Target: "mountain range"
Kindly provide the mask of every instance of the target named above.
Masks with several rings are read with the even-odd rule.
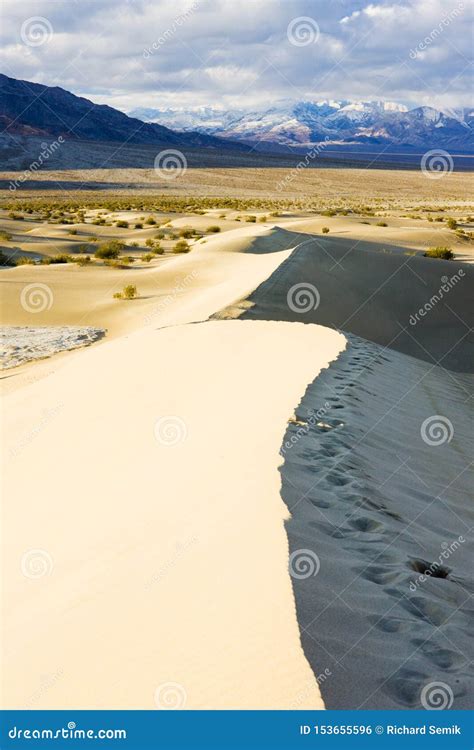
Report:
[[[109,106],[96,104],[85,98],[77,96],[59,87],[51,87],[26,81],[19,80],[0,74],[0,129],[5,134],[21,136],[58,137],[99,142],[113,142],[130,145],[160,145],[178,148],[190,148],[228,150],[248,150],[241,144],[230,143],[228,139],[223,139],[199,132],[176,132],[160,124],[148,123],[127,115]]]
[[[452,110],[443,112],[431,107],[423,106],[408,110],[405,106],[391,102],[371,101],[365,102],[324,100],[320,101],[282,101],[273,106],[254,111],[236,110],[231,111],[207,107],[192,109],[160,109],[142,108],[135,109],[129,114],[147,122],[157,122],[179,131],[186,132],[190,130],[246,143],[264,149],[277,146],[300,151],[321,143],[337,145],[376,146],[383,148],[387,146],[429,148],[433,147],[454,148],[467,151],[474,150],[474,109]]]

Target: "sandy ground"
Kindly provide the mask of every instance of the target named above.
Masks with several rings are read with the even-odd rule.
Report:
[[[445,225],[387,215],[387,227],[375,227],[378,218],[309,216],[295,213],[259,224],[238,223],[233,213],[221,234],[198,241],[187,256],[166,255],[124,270],[70,265],[24,266],[2,271],[2,321],[11,325],[84,325],[108,328],[107,337],[87,350],[63,354],[13,370],[4,376],[4,414],[8,437],[5,455],[5,597],[4,706],[161,708],[166,701],[191,708],[301,708],[322,706],[315,677],[330,666],[326,655],[352,646],[345,624],[338,630],[330,618],[324,625],[325,648],[308,647],[318,630],[305,628],[319,611],[318,575],[309,587],[288,575],[288,543],[282,522],[289,517],[280,497],[279,458],[285,427],[308,384],[345,348],[345,330],[441,371],[450,380],[466,370],[473,350],[468,331],[471,265],[413,257],[412,253],[454,237]],[[312,546],[314,532],[331,564],[330,586],[370,556],[369,532],[380,542],[397,531],[379,521],[336,515],[324,530],[315,518],[296,519],[297,536],[289,536],[290,550]],[[380,691],[375,672],[363,690],[390,697],[384,700],[414,707],[419,683],[428,676],[426,660],[416,672]],[[436,380],[436,400],[430,387],[408,404],[411,417],[421,421],[431,409],[459,414],[456,390],[445,400],[443,378]],[[371,391],[384,407],[409,366],[399,362],[381,373]],[[369,581],[370,627],[377,628],[391,591],[381,591],[376,572]],[[356,691],[346,672],[320,687],[332,707],[349,708],[341,683]],[[288,295],[295,284],[313,285],[319,296],[306,312],[289,309]],[[325,497],[316,496],[316,508],[331,500],[338,513],[350,499],[338,495],[354,465],[336,476]],[[25,286],[47,286],[47,305],[33,314],[20,303]],[[304,482],[319,471],[317,450],[305,444],[297,479]],[[112,300],[112,294],[131,282],[138,286],[139,298],[129,302]],[[351,555],[330,546],[340,538],[326,531],[345,528]],[[397,448],[417,447],[404,436],[406,414],[399,413]],[[407,547],[395,562],[399,570],[421,551]],[[447,277],[458,276],[439,302],[432,301]],[[43,231],[38,230],[46,255],[58,252]],[[354,418],[364,430],[371,407],[356,411]],[[431,311],[413,325],[409,318],[428,302]],[[372,473],[371,452],[360,457],[365,477]],[[432,598],[423,611],[428,620],[440,610]],[[356,646],[356,674],[367,652]],[[399,629],[398,654],[407,644],[404,627]],[[437,456],[427,453],[425,481]],[[464,682],[452,686],[457,697],[465,695]],[[198,218],[203,224],[217,223],[215,214]],[[349,389],[346,372],[341,372],[339,386]],[[379,459],[380,485],[388,465]],[[322,446],[323,464],[334,448]],[[359,619],[353,636],[362,635],[363,619]],[[296,621],[292,584],[299,604]],[[195,223],[181,215],[173,223]],[[366,493],[369,498],[376,492],[369,482]],[[352,619],[335,608],[333,616]],[[451,654],[448,667],[460,664]],[[249,320],[225,320],[240,314]],[[217,313],[221,320],[204,322]]]
[[[256,253],[237,251],[252,248],[251,234],[235,235],[225,253],[212,246],[145,272],[152,278],[164,274],[168,291],[194,268],[198,279],[182,290],[179,303],[156,310],[156,300],[137,312],[141,329],[95,347],[51,360],[57,363],[37,383],[25,381],[4,399],[5,450],[4,557],[4,601],[3,706],[153,708],[173,703],[190,708],[259,708],[322,707],[318,686],[301,650],[288,565],[288,548],[282,520],[288,516],[279,495],[278,454],[285,426],[309,381],[345,348],[344,336],[318,326],[225,321],[188,325],[247,295],[287,257],[291,250],[263,253],[275,247],[272,231],[260,228]]]

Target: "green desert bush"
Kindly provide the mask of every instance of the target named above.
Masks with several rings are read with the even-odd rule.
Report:
[[[156,225],[157,222],[156,221],[154,217],[150,216],[145,220],[145,222],[146,224],[151,225]]]
[[[0,240],[7,241],[11,240],[11,234],[5,231],[1,230],[0,233]]]
[[[328,234],[330,231],[331,230],[327,227],[326,226],[322,227],[322,230],[321,230],[323,234]]]
[[[179,240],[175,245],[173,249],[174,254],[175,253],[184,253],[189,252],[190,248],[186,240]]]
[[[142,257],[145,262],[149,263],[154,258],[154,254],[152,253],[147,253],[142,256]]]
[[[143,229],[143,223],[141,222],[136,222],[134,226],[135,229]]]
[[[125,248],[125,244],[121,241],[117,240],[112,240],[101,244],[97,249],[95,253],[95,257],[99,259],[116,259]]]
[[[220,226],[216,225],[212,225],[208,227],[206,231],[208,233],[219,233],[221,230]]]
[[[448,228],[453,230],[457,229],[457,221],[453,218],[451,217],[446,219],[446,224]]]
[[[116,226],[119,228],[128,228],[129,226],[129,222],[124,220],[120,220],[116,222]]]
[[[443,247],[439,246],[430,248],[423,254],[425,257],[436,258],[447,260],[453,259],[454,253],[447,247]]]
[[[79,257],[74,259],[74,262],[78,264],[80,266],[84,266],[88,265],[91,261],[91,259],[89,255],[83,255]]]
[[[135,285],[130,284],[125,286],[121,292],[117,292],[113,294],[113,299],[121,299],[130,300],[136,298],[138,293]]]
[[[21,256],[17,258],[16,258],[14,262],[16,266],[27,265],[34,265],[35,263],[34,259],[30,257],[26,256]]]
[[[245,217],[245,221],[251,223],[255,223],[256,221],[256,216],[252,215],[249,215]]]
[[[183,228],[179,230],[178,236],[181,238],[189,239],[193,238],[196,232],[195,231],[192,227],[183,227]]]
[[[386,227],[389,225],[386,222],[382,221],[376,223],[376,226],[381,227]]]

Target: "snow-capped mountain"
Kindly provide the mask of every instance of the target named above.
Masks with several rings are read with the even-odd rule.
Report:
[[[318,101],[282,101],[269,108],[256,111],[230,110],[207,107],[192,109],[169,109],[163,110],[142,108],[133,110],[130,115],[148,122],[158,123],[177,130],[198,132],[253,144],[260,144],[260,148],[277,146],[298,150],[322,143],[331,144],[410,147],[430,147],[455,148],[467,151],[474,151],[474,110],[440,110],[425,106],[409,110],[403,105],[392,102],[374,101],[365,102],[322,100]]]

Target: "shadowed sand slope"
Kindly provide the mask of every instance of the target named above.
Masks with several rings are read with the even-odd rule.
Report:
[[[304,243],[250,296],[253,306],[242,313],[243,318],[316,322],[359,334],[350,336],[347,350],[308,389],[283,440],[282,495],[292,517],[287,523],[290,551],[296,563],[317,555],[320,564],[303,568],[293,581],[303,647],[314,671],[331,673],[320,688],[328,708],[422,708],[433,683],[442,682],[447,705],[462,709],[471,705],[473,675],[469,654],[473,651],[468,622],[472,616],[470,567],[473,519],[471,500],[473,439],[471,315],[473,270],[459,264],[371,251],[367,246],[351,250],[340,242],[298,237]],[[449,279],[458,278],[424,316],[409,320]]]
[[[472,297],[474,269],[466,264],[405,255],[397,248],[381,250],[380,246],[337,239],[326,239],[293,233],[290,243],[296,249],[288,260],[249,298],[255,305],[244,314],[250,319],[273,319],[315,322],[354,334],[433,364],[440,361],[443,366],[458,371],[471,370],[474,362],[473,312]],[[428,314],[415,316],[428,302],[431,308]],[[447,284],[451,287],[447,292],[441,289]],[[458,280],[449,281],[457,273]],[[293,310],[288,303],[293,298]],[[310,294],[304,298],[305,288]]]

